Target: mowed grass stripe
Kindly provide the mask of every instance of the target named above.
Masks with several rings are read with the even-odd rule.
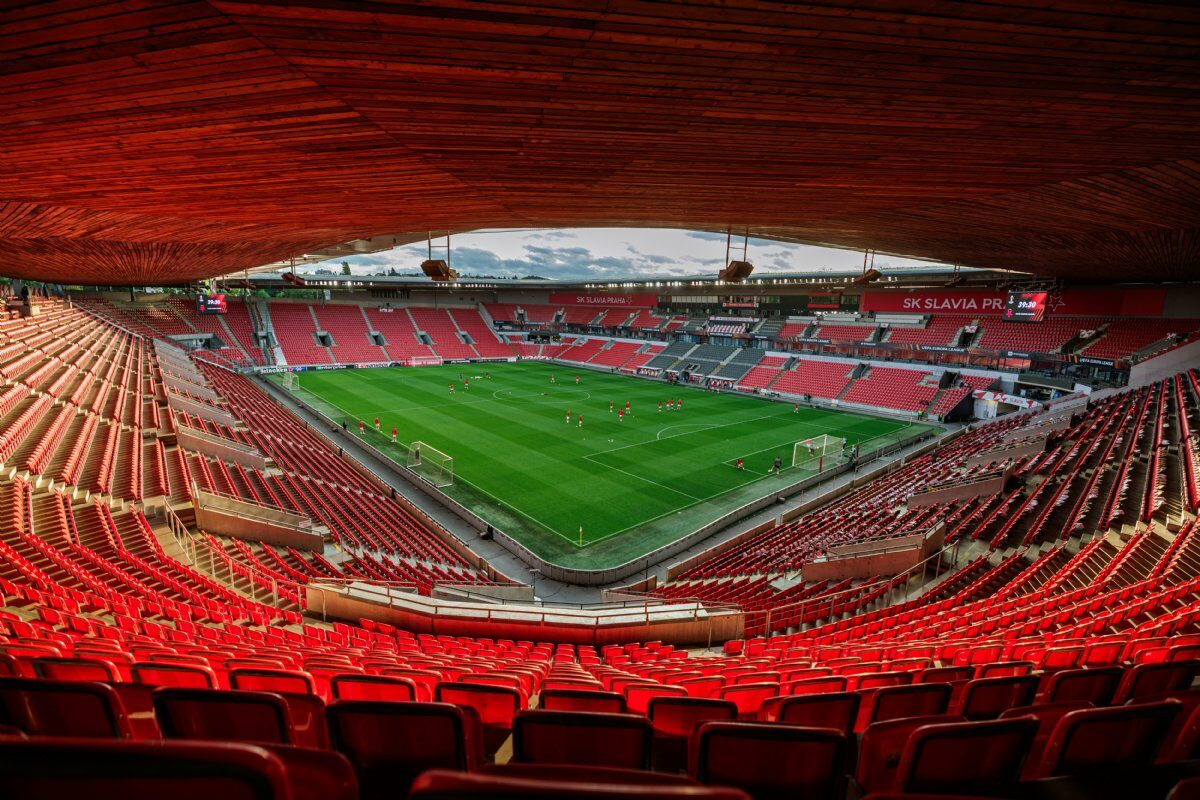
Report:
[[[824,434],[845,436],[850,444],[903,434],[906,423],[833,410],[802,408],[796,414],[790,405],[542,363],[527,363],[305,372],[301,376],[301,387],[369,426],[378,415],[385,435],[396,426],[400,442],[422,441],[454,457],[457,483],[450,491],[508,533],[561,553],[563,549],[540,540],[547,534],[575,545],[582,524],[585,543],[619,535],[636,537],[638,526],[734,492],[743,503],[744,489],[762,479],[776,454],[789,466],[794,442]],[[620,406],[630,401],[632,413],[622,423],[608,410],[610,401]],[[657,412],[658,401],[682,398],[683,410]],[[731,466],[738,456],[745,459],[747,470],[738,472]],[[471,389],[464,389],[460,374],[470,379]],[[579,412],[584,414],[584,427],[576,425]],[[570,425],[564,420],[568,408],[573,413]]]

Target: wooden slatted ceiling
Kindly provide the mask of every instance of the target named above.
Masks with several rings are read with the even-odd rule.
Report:
[[[1200,10],[1185,4],[1053,0],[1036,4],[939,2],[931,0],[831,0],[818,6],[759,2],[520,1],[510,2],[120,2],[31,0],[0,11],[0,272],[55,280],[112,283],[165,283],[227,272],[359,237],[510,226],[644,225],[718,229],[749,224],[763,235],[1076,277],[1180,279],[1200,272]]]

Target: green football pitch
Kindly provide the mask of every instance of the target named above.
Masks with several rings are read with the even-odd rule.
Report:
[[[823,434],[860,445],[863,454],[932,427],[842,411],[802,407],[795,413],[793,405],[548,363],[522,362],[299,372],[298,397],[357,433],[359,419],[367,425],[366,439],[404,465],[409,442],[418,441],[453,458],[454,482],[443,490],[547,560],[566,566],[595,569],[626,562],[691,532],[731,510],[816,473],[817,464],[793,465],[793,445]],[[658,411],[659,401],[682,400],[682,409]],[[609,406],[631,407],[623,422]],[[778,475],[769,471],[777,456],[786,468]],[[391,428],[397,428],[399,445],[390,445]],[[382,433],[374,432],[374,418],[380,418]],[[734,468],[738,457],[744,459],[744,471]]]

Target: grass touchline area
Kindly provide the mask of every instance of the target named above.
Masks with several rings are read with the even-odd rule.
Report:
[[[357,433],[359,420],[365,424],[367,441],[405,465],[410,442],[419,441],[453,458],[454,483],[442,490],[547,560],[570,566],[596,568],[629,560],[685,535],[729,511],[815,473],[815,467],[791,467],[794,443],[826,434],[853,444],[887,444],[932,427],[827,408],[800,407],[743,396],[542,362],[500,363],[310,371],[298,373],[299,397]],[[784,463],[782,475],[770,471],[776,456]],[[398,444],[391,444],[391,428],[396,428]],[[740,457],[745,469],[734,468]]]

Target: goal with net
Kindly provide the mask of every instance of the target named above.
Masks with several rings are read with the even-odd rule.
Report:
[[[811,471],[820,472],[844,461],[845,455],[846,440],[842,437],[825,434],[796,442],[793,448],[792,466]]]
[[[410,446],[406,465],[408,469],[423,477],[435,486],[440,487],[451,486],[454,482],[454,459],[447,454],[421,441],[414,441]]]

